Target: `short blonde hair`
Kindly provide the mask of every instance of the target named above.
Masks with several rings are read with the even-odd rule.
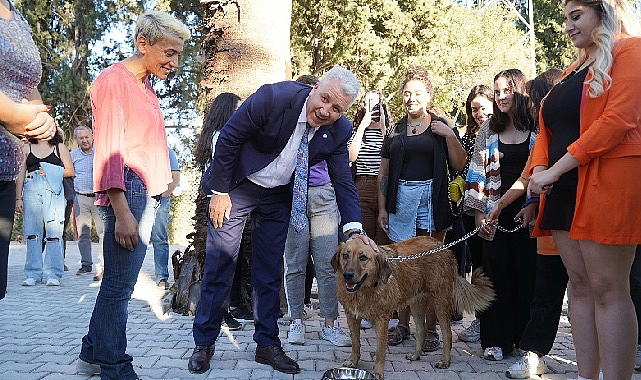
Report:
[[[168,13],[157,11],[149,11],[139,16],[134,35],[134,41],[137,40],[139,36],[144,36],[150,45],[153,45],[164,38],[166,34],[170,34],[179,38],[184,41],[189,39],[191,36],[190,32],[186,25]]]

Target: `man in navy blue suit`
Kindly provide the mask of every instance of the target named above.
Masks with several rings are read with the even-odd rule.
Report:
[[[336,65],[313,87],[291,81],[265,85],[247,99],[232,116],[221,131],[216,146],[214,159],[203,179],[203,189],[212,195],[209,208],[210,215],[204,276],[201,286],[201,297],[193,324],[193,335],[196,346],[187,366],[191,372],[202,373],[208,370],[224,312],[223,304],[230,290],[243,228],[247,218],[251,213],[252,233],[252,300],[255,327],[254,340],[257,344],[255,360],[284,373],[296,373],[300,371],[298,364],[284,353],[278,335],[279,299],[284,247],[290,220],[292,200],[292,181],[297,152],[305,132],[310,126],[308,139],[309,167],[323,160],[327,162],[329,174],[335,190],[344,233],[351,238],[360,238],[377,250],[376,246],[362,231],[360,206],[349,167],[347,145],[352,132],[352,125],[343,115],[359,94],[360,85],[356,77],[345,68]]]

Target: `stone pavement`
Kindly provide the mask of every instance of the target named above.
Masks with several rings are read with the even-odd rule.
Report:
[[[306,345],[294,346],[286,342],[288,326],[280,326],[280,335],[286,352],[300,364],[302,372],[295,375],[286,375],[254,362],[255,344],[252,339],[253,326],[246,323],[240,331],[222,331],[217,343],[210,371],[201,375],[190,374],[186,365],[194,344],[191,336],[192,318],[162,311],[164,291],[157,288],[153,281],[153,251],[149,249],[129,307],[128,333],[128,353],[134,357],[134,366],[139,376],[145,380],[162,379],[271,379],[320,380],[327,369],[339,367],[350,352],[350,348],[338,348],[319,338],[321,318],[316,316],[307,321]],[[58,380],[91,379],[93,377],[76,374],[75,367],[82,336],[86,333],[99,285],[91,280],[93,276],[75,276],[80,257],[76,242],[69,242],[66,261],[70,271],[65,273],[60,287],[49,287],[39,284],[33,287],[22,287],[25,245],[11,244],[9,261],[9,282],[7,297],[0,302],[0,380],[28,380],[35,379]],[[386,379],[412,380],[417,379],[505,379],[505,369],[518,359],[510,356],[499,362],[490,362],[481,358],[480,344],[457,341],[454,337],[451,368],[444,370],[434,369],[431,364],[437,361],[441,351],[423,356],[419,362],[409,362],[404,355],[412,350],[415,342],[413,338],[405,341],[402,346],[390,347],[386,363]],[[553,350],[545,359],[551,371],[542,379],[559,379],[576,378],[575,357],[567,319],[560,324]],[[376,342],[374,330],[366,330],[362,335],[362,369],[372,369]],[[453,324],[453,328],[458,331],[470,323],[471,317],[467,316],[462,323]],[[344,327],[346,323],[343,315],[340,320]],[[182,247],[172,246],[170,252]],[[633,378],[641,379],[638,374]]]

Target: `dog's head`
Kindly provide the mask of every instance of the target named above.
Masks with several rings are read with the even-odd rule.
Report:
[[[331,260],[331,265],[337,273],[337,277],[344,279],[346,290],[349,292],[355,292],[363,286],[371,288],[376,287],[379,282],[387,283],[392,271],[391,267],[385,259],[385,253],[389,250],[383,246],[379,246],[380,252],[376,252],[368,245],[359,239],[350,239],[345,243],[341,243],[336,253]]]

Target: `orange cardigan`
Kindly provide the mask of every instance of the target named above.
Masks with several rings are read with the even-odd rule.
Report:
[[[641,244],[641,38],[619,36],[613,51],[613,64],[609,73],[612,79],[610,89],[595,99],[587,95],[587,85],[583,86],[580,113],[580,137],[568,147],[568,152],[579,161],[576,205],[574,217],[569,237],[576,240],[591,240],[604,244]],[[533,150],[531,167],[548,165],[548,150],[551,133],[546,129],[540,112],[539,116],[541,129]],[[549,235],[549,231],[542,231],[539,227],[544,205],[543,198],[535,229],[535,236]],[[565,71],[564,76],[574,67],[576,63]],[[586,80],[592,76],[588,72]]]

